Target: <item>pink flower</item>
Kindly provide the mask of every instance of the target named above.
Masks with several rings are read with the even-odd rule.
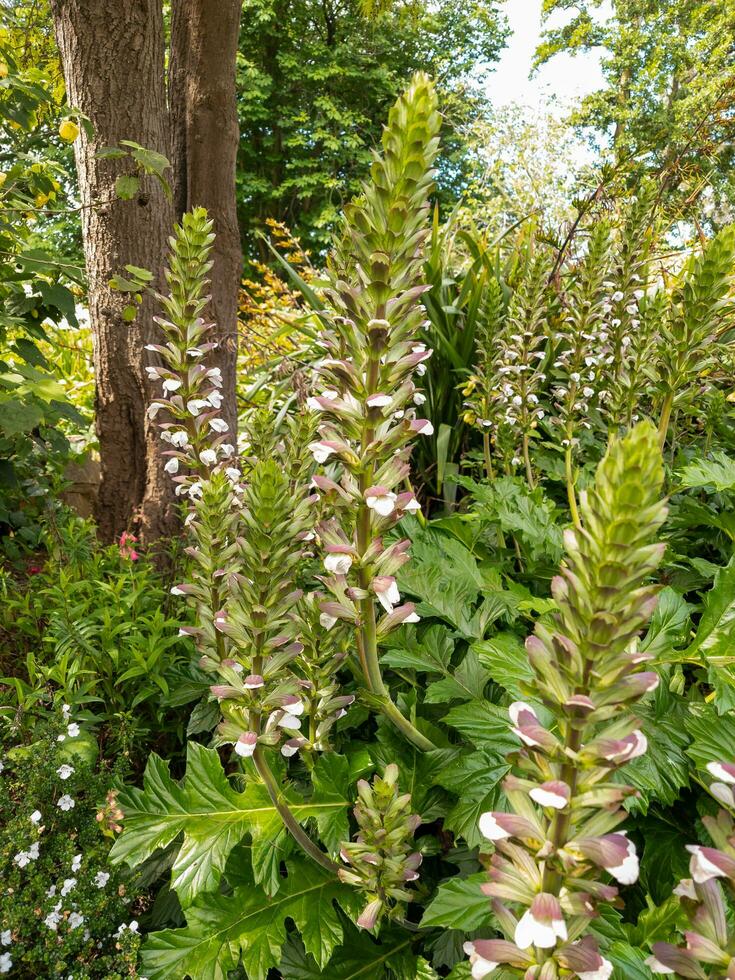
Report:
[[[126,531],[121,534],[119,541],[119,552],[122,558],[127,558],[132,561],[136,561],[139,557],[139,553],[133,549],[132,545],[137,542],[137,537]]]

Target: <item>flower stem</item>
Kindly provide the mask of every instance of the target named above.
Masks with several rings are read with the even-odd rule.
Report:
[[[565,461],[566,483],[567,495],[573,522],[576,528],[581,528],[581,523],[577,505],[575,486],[571,440],[570,439],[565,452]]]
[[[523,437],[522,449],[527,481],[530,490],[534,490],[536,486],[531,463],[529,445],[529,437],[526,432]]]
[[[317,846],[305,832],[289,808],[282,795],[277,782],[270,768],[260,747],[256,747],[253,758],[257,770],[266,788],[272,802],[287,829],[305,853],[326,870],[334,874],[339,870],[339,865]]]

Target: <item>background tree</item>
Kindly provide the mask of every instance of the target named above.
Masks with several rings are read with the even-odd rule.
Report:
[[[455,200],[464,185],[469,155],[461,130],[486,101],[482,86],[505,41],[506,27],[497,0],[443,0],[434,4],[404,0],[378,5],[369,10],[358,0],[245,0],[238,66],[239,114],[241,137],[238,161],[238,211],[248,251],[255,251],[254,231],[264,230],[267,217],[285,222],[307,248],[323,249],[342,206],[355,194],[370,162],[371,148],[378,144],[386,113],[407,78],[418,68],[436,78],[445,121],[439,183],[440,198]]]
[[[153,359],[142,349],[156,338],[150,301],[146,299],[133,323],[126,312],[128,298],[110,286],[110,280],[127,263],[159,273],[170,228],[177,211],[202,203],[210,208],[219,238],[212,274],[213,314],[218,324],[219,347],[212,358],[223,370],[224,415],[233,428],[236,421],[234,378],[236,350],[236,307],[239,278],[239,242],[234,230],[234,166],[237,137],[234,96],[234,65],[240,0],[229,0],[214,10],[203,0],[173,4],[170,60],[171,78],[167,93],[163,10],[160,0],[115,1],[101,5],[91,0],[51,0],[51,8],[70,104],[91,120],[92,134],[83,131],[75,145],[91,320],[94,333],[97,418],[102,474],[97,513],[100,535],[109,540],[136,522],[146,540],[154,540],[177,527],[176,509],[146,407],[151,395],[144,365]],[[99,151],[117,144],[126,139],[164,156],[173,156],[175,199],[169,200],[161,183],[130,175],[130,160],[101,156]],[[122,201],[119,194],[121,177],[128,177]]]
[[[665,190],[678,211],[688,215],[701,210],[715,226],[728,220],[735,198],[731,164],[735,131],[735,8],[729,0],[612,0],[612,14],[606,22],[600,15],[602,0],[584,0],[580,3],[563,0],[545,0],[544,11],[547,19],[561,11],[576,11],[561,27],[548,30],[537,52],[536,63],[542,64],[561,51],[569,53],[605,48],[602,65],[607,85],[584,99],[572,118],[578,125],[595,129],[603,142],[610,140],[616,163],[631,159],[630,176],[640,177],[642,171],[666,174]]]

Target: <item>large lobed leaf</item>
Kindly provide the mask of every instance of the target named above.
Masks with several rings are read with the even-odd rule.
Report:
[[[153,753],[145,770],[143,789],[129,788],[120,794],[120,803],[125,814],[124,830],[112,849],[112,860],[136,866],[158,849],[166,846],[183,833],[183,840],[172,868],[172,885],[185,908],[198,894],[216,889],[231,850],[248,833],[253,840],[252,859],[257,881],[273,893],[280,885],[279,867],[289,848],[289,842],[281,820],[262,783],[251,782],[242,794],[231,787],[216,752],[191,741],[188,746],[186,774],[180,783],[172,779],[167,764]],[[312,799],[306,802],[289,789],[283,793],[300,822],[314,817],[333,851],[346,834],[347,813],[350,803],[340,792],[340,787],[346,791],[343,772],[338,781],[336,771],[331,782],[325,773]]]
[[[286,919],[292,920],[299,930],[306,950],[323,971],[343,937],[342,927],[335,903],[339,904],[349,915],[356,915],[359,896],[350,888],[312,862],[299,858],[288,862],[288,873],[275,897],[269,897],[252,882],[236,888],[231,894],[209,894],[201,896],[186,911],[186,928],[151,933],[142,950],[142,973],[150,980],[222,980],[242,962],[250,980],[265,980],[269,969],[280,963],[282,949],[287,937]]]

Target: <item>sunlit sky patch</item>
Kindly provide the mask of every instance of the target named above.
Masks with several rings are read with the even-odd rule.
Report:
[[[512,34],[498,64],[488,80],[489,92],[493,102],[498,106],[516,102],[539,108],[557,103],[560,110],[604,84],[601,68],[601,51],[580,55],[558,54],[529,78],[535,51],[541,37],[541,0],[505,0],[504,6]],[[563,14],[551,21],[551,26],[559,26],[563,21]],[[609,11],[604,3],[599,14],[605,18]]]

